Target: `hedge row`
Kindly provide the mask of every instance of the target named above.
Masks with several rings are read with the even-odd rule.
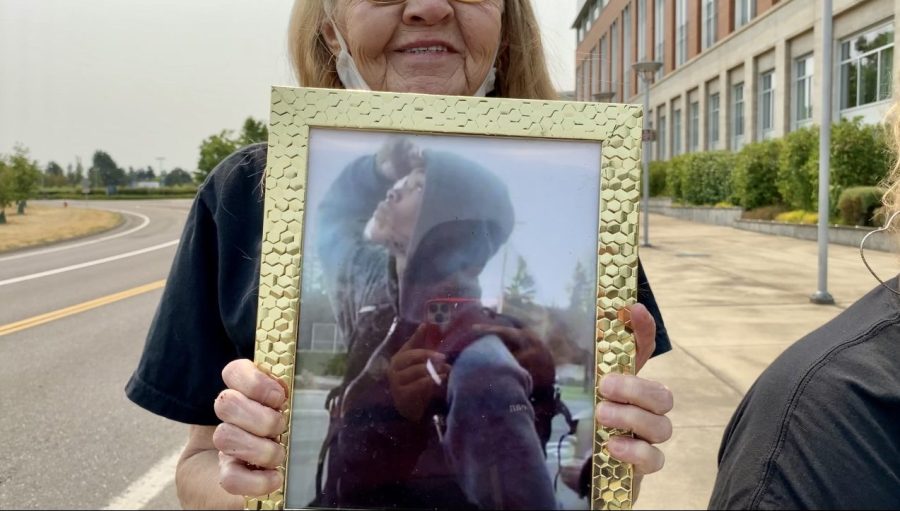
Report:
[[[113,195],[107,194],[106,188],[92,188],[86,195],[80,187],[63,187],[43,188],[38,191],[37,198],[44,199],[147,199],[174,198],[190,198],[196,195],[197,188],[193,186],[181,186],[177,187],[143,188],[118,188]]]
[[[730,202],[748,209],[781,204],[790,210],[815,210],[818,202],[818,169],[819,127],[808,127],[791,132],[782,139],[762,141],[746,145],[737,153],[714,151],[683,154],[664,162],[651,162],[651,195],[667,195],[680,202],[698,205],[714,205],[721,202]],[[878,195],[876,203],[880,201],[880,194],[875,187],[885,178],[890,168],[891,154],[882,126],[862,124],[859,118],[837,122],[832,127],[830,197],[832,216],[840,216],[841,221],[859,223],[867,215],[864,223],[871,223],[872,197]],[[867,186],[865,193],[858,190],[845,197],[844,191]]]

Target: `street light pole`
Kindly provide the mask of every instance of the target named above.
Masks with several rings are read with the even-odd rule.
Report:
[[[818,246],[819,250],[818,257],[818,289],[810,298],[811,303],[828,305],[836,303],[827,288],[829,221],[830,209],[829,205],[830,169],[830,147],[832,116],[832,80],[830,79],[832,71],[832,0],[822,0],[822,49],[823,61],[821,77],[821,111],[819,155],[819,171]]]
[[[643,135],[651,132],[649,131],[650,88],[650,82],[657,71],[662,67],[662,63],[653,61],[635,62],[633,68],[641,78],[644,85],[643,119],[642,146],[642,222],[643,239],[642,246],[646,247],[650,247],[649,234],[649,206],[650,188],[649,165],[650,150],[649,149],[651,137]]]

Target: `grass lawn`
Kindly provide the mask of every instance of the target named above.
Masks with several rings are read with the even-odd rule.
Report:
[[[28,205],[25,215],[17,215],[15,207],[6,208],[7,224],[0,224],[0,253],[13,250],[55,242],[101,232],[117,226],[123,221],[121,215],[115,212],[71,207],[66,208]]]

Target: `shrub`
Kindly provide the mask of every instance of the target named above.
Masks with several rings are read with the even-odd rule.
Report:
[[[782,143],[778,140],[767,140],[746,145],[738,154],[734,165],[733,185],[735,202],[748,209],[775,204],[782,202],[776,183],[779,166],[779,156]]]
[[[685,155],[681,155],[672,158],[667,161],[666,174],[666,194],[674,199],[674,201],[680,202],[684,201],[684,196],[682,188],[682,183],[684,179],[686,160]]]
[[[845,188],[858,186],[877,186],[890,170],[891,156],[884,129],[878,125],[861,124],[861,118],[858,117],[852,120],[843,120],[833,125],[831,145],[831,183],[837,190],[832,199],[837,199]]]
[[[778,214],[775,218],[776,221],[780,222],[800,224],[816,224],[818,221],[818,215],[816,212],[804,210],[793,210]]]
[[[729,200],[732,195],[732,172],[734,164],[734,157],[732,153],[721,151],[701,152],[684,155],[684,165],[681,177],[680,189],[686,202],[699,205],[712,205]]]
[[[779,160],[779,166],[776,180],[779,194],[790,207],[796,209],[813,210],[817,201],[817,191],[819,136],[818,127],[813,126],[796,130],[787,134],[784,138]],[[817,163],[813,166],[807,165],[811,159]]]
[[[649,165],[650,181],[650,195],[655,197],[665,194],[667,190],[667,178],[668,162],[664,161],[651,161]]]
[[[862,187],[853,187],[845,189],[841,194],[838,203],[841,224],[849,225],[875,226],[874,218],[876,212],[881,205],[883,190],[873,186],[864,186]]]
[[[742,215],[742,219],[755,220],[773,220],[777,218],[777,216],[787,211],[787,208],[783,205],[770,205],[744,211]]]

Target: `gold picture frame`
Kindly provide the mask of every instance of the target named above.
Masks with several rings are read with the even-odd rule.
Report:
[[[622,309],[636,302],[640,180],[642,110],[639,106],[622,104],[441,96],[303,88],[273,87],[265,184],[264,226],[262,239],[255,358],[255,364],[293,390],[301,297],[301,283],[311,129],[368,130],[406,133],[600,142],[600,161],[596,297],[594,406],[600,398],[596,383],[603,375],[614,372],[633,374],[635,346]],[[605,447],[610,435],[623,432],[596,427],[593,438],[591,509],[628,509],[632,503],[633,468],[612,458]],[[246,499],[246,509],[282,509],[285,504],[285,488],[276,493]],[[291,397],[284,412],[288,420],[287,430],[277,439],[289,450],[290,444]]]

